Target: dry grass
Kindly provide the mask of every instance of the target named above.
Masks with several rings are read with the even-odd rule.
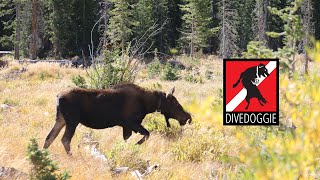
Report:
[[[123,143],[122,134],[122,128],[117,127],[100,130],[92,130],[80,125],[77,129],[71,145],[73,152],[72,158],[67,156],[60,141],[63,133],[60,133],[49,149],[52,159],[59,164],[59,168],[68,170],[74,179],[108,179],[112,178],[125,179],[133,179],[130,173],[114,177],[110,170],[114,166],[140,166],[131,162],[138,159],[145,161],[150,160],[151,164],[160,164],[161,168],[148,176],[147,179],[204,179],[213,178],[212,171],[215,177],[221,178],[230,173],[237,171],[237,166],[231,163],[224,163],[223,157],[236,157],[238,146],[233,134],[223,135],[225,130],[213,127],[209,127],[198,118],[197,114],[194,114],[195,118],[194,126],[183,128],[178,127],[167,134],[164,118],[158,115],[151,116],[162,125],[162,129],[151,132],[150,139],[136,149],[129,146],[124,146],[127,158],[120,155],[114,156],[115,160],[111,166],[109,162],[103,162],[94,159],[77,146],[81,141],[82,135],[87,132],[92,132],[94,139],[100,143],[99,148],[106,155],[114,150],[117,145]],[[78,74],[85,75],[85,70],[63,68],[56,64],[41,63],[28,65],[22,65],[10,62],[9,68],[1,70],[0,74],[4,75],[26,67],[26,71],[10,79],[0,79],[0,104],[4,103],[9,104],[13,108],[0,110],[0,165],[14,167],[25,172],[29,170],[30,166],[25,157],[27,144],[30,138],[37,137],[41,147],[47,134],[51,129],[54,123],[56,96],[59,92],[73,85],[71,81],[71,77]],[[196,101],[200,104],[211,96],[216,96],[222,86],[222,61],[216,60],[204,60],[199,63],[200,68],[209,68],[216,73],[216,78],[201,84],[187,82],[183,80],[171,82],[165,82],[158,79],[150,80],[138,77],[136,83],[142,86],[153,89],[169,90],[172,85],[176,87],[175,97],[189,110],[189,106]],[[135,134],[129,139],[128,144],[133,143],[140,139],[140,135]],[[144,123],[147,127],[151,120],[148,116]],[[128,158],[132,154],[138,157]],[[175,134],[174,138],[169,134]],[[183,152],[178,150],[184,148]],[[180,158],[186,155],[186,158]]]

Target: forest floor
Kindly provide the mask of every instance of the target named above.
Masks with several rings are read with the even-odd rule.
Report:
[[[139,146],[133,144],[141,138],[141,135],[135,134],[125,143],[122,137],[122,128],[116,127],[99,130],[92,130],[81,125],[78,126],[71,144],[72,156],[67,156],[60,140],[62,136],[64,129],[48,149],[51,158],[58,164],[60,169],[69,171],[72,179],[108,179],[112,178],[125,179],[137,179],[129,173],[122,173],[118,175],[114,175],[112,170],[119,167],[128,167],[132,170],[143,172],[147,163],[161,165],[150,174],[145,176],[146,179],[192,179],[233,178],[238,177],[246,166],[242,161],[240,150],[249,146],[249,142],[244,141],[238,131],[245,132],[260,139],[265,138],[264,129],[259,127],[222,127],[222,60],[212,57],[208,57],[197,64],[200,70],[200,74],[209,69],[213,72],[212,77],[208,79],[204,78],[202,83],[196,83],[188,82],[183,79],[175,81],[164,81],[159,78],[148,78],[146,68],[141,70],[135,82],[137,84],[150,89],[158,89],[166,92],[174,85],[176,90],[174,95],[186,110],[193,114],[194,123],[181,128],[174,119],[169,120],[174,126],[170,129],[165,127],[165,120],[160,114],[156,113],[147,116],[144,120],[143,124],[151,133],[150,137],[146,142]],[[63,90],[70,87],[75,87],[71,79],[77,75],[86,76],[86,71],[81,69],[60,67],[56,64],[41,63],[26,65],[17,64],[9,59],[9,67],[0,70],[0,104],[5,104],[10,107],[0,108],[0,166],[13,167],[24,172],[28,173],[31,167],[26,157],[26,148],[30,139],[34,137],[38,140],[39,146],[43,145],[45,138],[54,124],[56,107],[56,95]],[[98,150],[107,157],[106,161],[93,158],[82,146],[85,134],[90,134],[91,138],[99,143]]]

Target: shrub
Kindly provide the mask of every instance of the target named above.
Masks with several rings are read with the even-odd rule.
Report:
[[[129,55],[128,49],[125,54],[124,52],[121,56],[118,50],[110,51],[106,50],[103,55],[103,60],[92,65],[88,72],[89,82],[91,88],[100,89],[105,89],[122,82],[133,82],[137,73],[138,61],[132,62],[132,58]]]
[[[290,120],[293,122],[282,122],[282,124],[286,124],[282,128],[275,132],[269,133],[266,139],[262,140],[260,143],[256,143],[255,139],[250,136],[244,136],[251,144],[251,148],[243,149],[240,156],[241,161],[249,168],[244,171],[246,176],[251,176],[250,179],[254,178],[281,179],[284,177],[287,179],[315,179],[319,178],[319,171],[320,163],[318,160],[320,156],[320,144],[315,141],[320,138],[320,130],[319,111],[320,97],[318,91],[320,87],[320,78],[316,75],[311,75],[302,80],[290,79],[282,77],[280,81],[280,88],[283,89],[283,94],[281,103],[281,112],[285,112],[285,118]],[[299,128],[296,129],[293,127],[292,123]]]
[[[47,151],[45,150],[39,150],[38,145],[36,141],[36,139],[32,138],[29,143],[27,149],[27,153],[28,159],[30,162],[32,166],[30,175],[30,179],[36,179],[53,180],[57,179],[61,180],[65,180],[70,178],[71,177],[68,172],[65,171],[62,173],[57,174],[57,171],[59,171],[59,169],[57,165],[48,157],[49,155]]]
[[[144,121],[144,126],[147,130],[151,132],[156,132],[165,135],[165,136],[170,138],[174,138],[179,137],[177,136],[181,134],[181,128],[177,121],[175,120],[170,121],[171,128],[168,128],[165,122],[165,117],[164,119],[163,115],[157,114],[151,114],[146,117],[146,121]]]
[[[163,80],[174,81],[178,79],[179,77],[179,71],[176,67],[172,67],[171,65],[167,63],[163,70],[162,74],[162,78]]]
[[[250,41],[248,45],[247,46],[247,52],[244,52],[242,57],[245,58],[275,58],[276,55],[275,54],[272,50],[263,45],[263,42],[259,41]]]
[[[187,73],[184,78],[186,82],[187,81],[193,83],[203,83],[203,79],[202,79],[201,75],[192,75],[191,73]]]
[[[243,171],[243,176],[247,179],[259,178],[270,179],[317,179],[320,177],[319,173],[320,161],[320,150],[319,152],[320,145],[317,141],[320,137],[320,129],[319,112],[320,96],[318,92],[320,85],[320,79],[317,73],[302,78],[296,79],[294,78],[290,80],[286,76],[281,76],[280,83],[281,101],[280,112],[284,112],[283,117],[281,124],[285,124],[275,132],[269,133],[268,137],[256,144],[254,136],[248,135],[239,136],[240,141],[245,140],[251,142],[249,148],[242,148],[240,159],[248,168]],[[312,58],[320,57],[320,43],[312,50],[308,50]],[[314,66],[318,65],[315,62]]]
[[[179,54],[179,53],[178,49],[174,48],[170,48],[172,49],[169,49],[169,53],[174,56]]]
[[[72,82],[77,86],[81,88],[86,88],[87,86],[86,87],[86,82],[84,78],[85,77],[80,76],[82,75],[76,75],[78,76],[73,76],[72,78]]]
[[[151,78],[153,78],[161,74],[162,65],[158,59],[155,59],[153,62],[149,63],[148,68],[147,66],[148,70],[148,76]]]

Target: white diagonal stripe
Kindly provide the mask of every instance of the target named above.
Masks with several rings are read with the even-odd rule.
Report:
[[[247,94],[247,90],[244,88],[226,105],[226,111],[228,112],[232,112],[245,98]],[[271,74],[274,69],[276,68],[277,64],[277,62],[275,61],[271,61],[266,65],[266,69],[267,69],[269,74]],[[266,77],[263,77],[259,78],[259,83],[256,85],[258,86]]]

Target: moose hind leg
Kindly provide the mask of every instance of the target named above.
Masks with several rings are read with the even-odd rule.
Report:
[[[70,146],[71,140],[75,132],[76,126],[78,125],[70,125],[68,124],[67,123],[65,132],[61,140],[62,143],[64,147],[66,152],[68,155],[72,155],[70,150]]]
[[[48,148],[55,139],[61,130],[65,125],[65,121],[58,109],[57,110],[56,121],[53,128],[52,129],[47,136],[45,142],[43,146],[44,149]]]

